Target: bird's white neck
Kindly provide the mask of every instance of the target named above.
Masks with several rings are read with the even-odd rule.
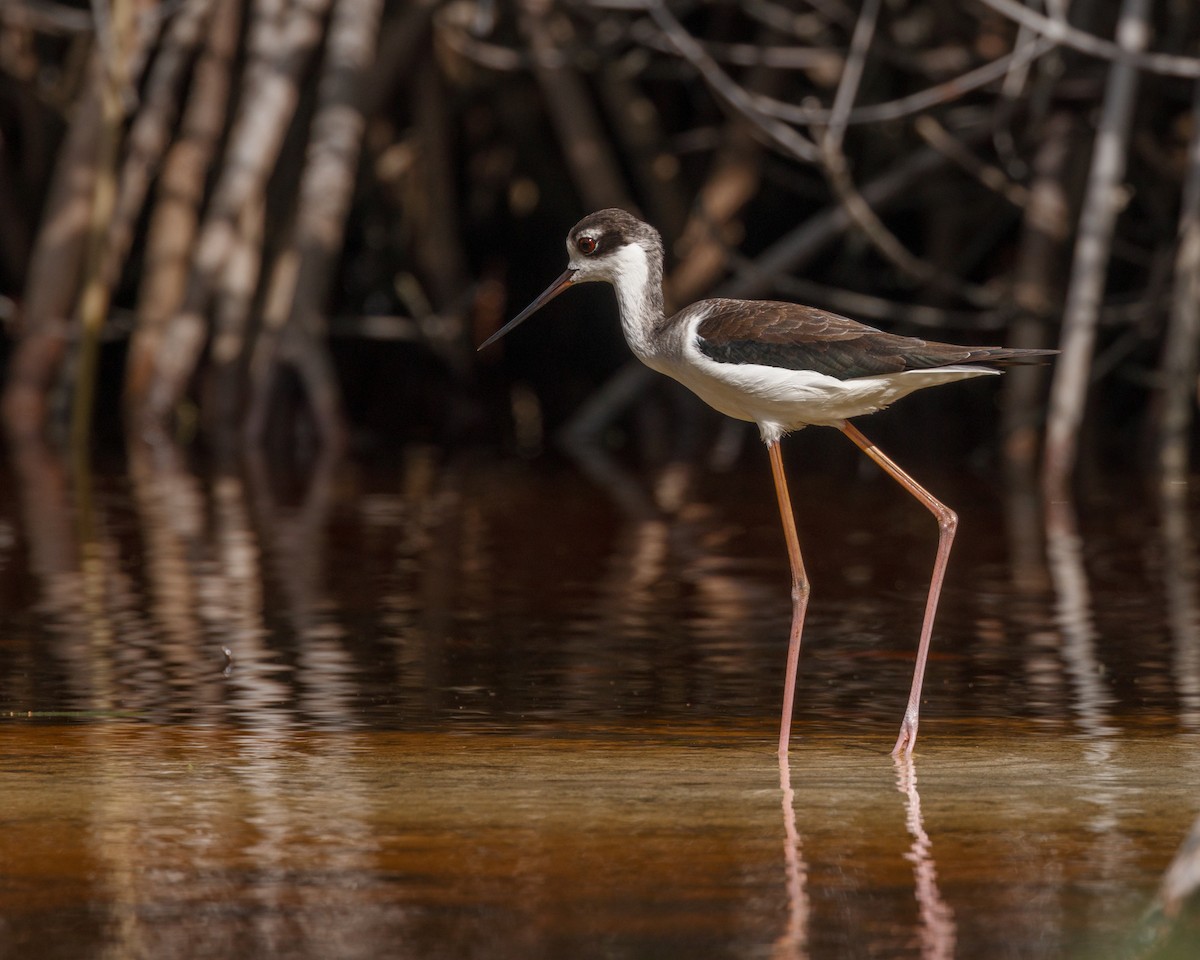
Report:
[[[654,356],[657,351],[656,346],[664,315],[662,283],[663,279],[662,253],[648,251],[639,243],[630,243],[614,253],[615,268],[609,276],[616,292],[624,335],[632,350],[641,360]]]

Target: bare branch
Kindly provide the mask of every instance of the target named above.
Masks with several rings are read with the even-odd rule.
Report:
[[[1125,49],[1120,45],[1074,27],[1061,17],[1043,15],[1014,0],[980,0],[987,6],[999,13],[1057,43],[1086,54],[1151,73],[1191,79],[1200,78],[1200,59],[1176,55]]]
[[[647,5],[647,10],[678,52],[695,68],[721,100],[749,122],[788,155],[809,162],[818,162],[819,152],[815,144],[802,136],[790,127],[764,115],[756,108],[753,97],[731,79],[702,47],[683,27],[661,0],[657,0]]]
[[[914,128],[923,140],[943,154],[960,168],[968,173],[986,188],[1004,197],[1016,207],[1024,207],[1029,200],[1029,191],[1022,185],[1014,182],[997,166],[984,162],[966,145],[952,134],[931,115],[923,115],[915,119]]]
[[[110,286],[115,284],[132,242],[137,218],[142,209],[150,183],[166,150],[179,109],[179,85],[195,51],[204,38],[214,4],[213,0],[192,0],[171,21],[147,78],[141,105],[128,136],[128,145],[121,170],[117,202],[109,232],[103,275]]]
[[[893,121],[952,102],[1003,77],[1011,71],[1028,65],[1056,47],[1053,41],[1038,38],[1027,43],[1019,44],[1013,51],[962,75],[897,99],[877,104],[855,106],[846,113],[844,122],[849,125]],[[832,109],[802,104],[796,105],[759,95],[754,97],[755,104],[762,113],[788,122],[802,124],[826,124],[830,122]]]
[[[854,183],[845,154],[835,146],[830,146],[824,156],[827,179],[849,214],[864,235],[887,260],[900,270],[921,282],[950,293],[982,307],[995,307],[999,293],[959,280],[925,260],[913,254],[882,221],[862,196]]]
[[[337,450],[343,445],[345,428],[336,376],[325,346],[327,302],[351,200],[365,122],[362,110],[365,79],[373,62],[382,0],[338,0],[331,18],[325,64],[318,90],[318,104],[297,203],[299,213],[289,247],[282,255],[272,277],[263,330],[252,357],[251,410],[246,426],[250,440],[261,440],[265,428],[269,393],[280,367],[286,365],[297,371],[306,388],[308,401],[326,450]]]
[[[1064,319],[1060,357],[1054,371],[1043,470],[1044,489],[1049,500],[1063,499],[1077,457],[1079,429],[1082,423],[1089,382],[1096,328],[1102,300],[1114,226],[1122,201],[1120,184],[1125,172],[1130,129],[1139,75],[1132,59],[1115,60],[1109,74],[1076,243]],[[1144,48],[1149,39],[1149,0],[1123,0],[1116,36],[1121,48],[1135,52]]]
[[[1196,403],[1197,373],[1197,352],[1200,347],[1200,82],[1194,89],[1192,137],[1188,153],[1188,167],[1180,213],[1179,242],[1175,265],[1175,290],[1163,353],[1163,403],[1159,433],[1159,459],[1164,481],[1183,482],[1187,472],[1189,446],[1188,439]]]
[[[849,113],[856,99],[866,60],[867,53],[876,29],[881,0],[865,0],[855,27],[847,57],[834,99],[824,136],[819,139],[823,156],[841,152]]]
[[[42,31],[61,34],[90,33],[96,28],[93,14],[88,11],[49,0],[6,0],[6,4],[0,5],[0,20],[29,26]]]
[[[750,263],[741,258],[737,275],[718,289],[715,295],[737,298],[765,296],[772,290],[780,275],[797,269],[855,224],[844,205],[833,205],[807,220],[769,247]],[[922,148],[901,159],[881,175],[864,185],[860,193],[864,201],[874,207],[885,207],[893,203],[915,184],[945,165],[944,156],[929,148]]]
[[[282,9],[270,0],[258,0],[251,46],[255,60],[249,65],[243,86],[256,92],[242,107],[230,137],[228,155],[197,242],[192,274],[183,306],[167,326],[147,398],[144,428],[152,432],[165,426],[185,390],[199,360],[208,331],[208,313],[218,278],[236,249],[237,223],[244,207],[258,201],[272,172],[299,97],[299,79],[321,37],[321,25],[330,0],[294,0]]]
[[[521,27],[535,56],[534,71],[579,192],[591,208],[629,205],[628,194],[619,171],[619,165],[609,146],[583,80],[573,65],[551,66],[548,55],[557,49],[551,28],[552,14],[541,0],[527,0],[522,4]]]
[[[766,44],[706,42],[698,41],[699,45],[714,61],[736,66],[763,67],[784,70],[832,70],[841,63],[842,57],[837,51],[821,47],[770,46]],[[664,53],[677,54],[677,49],[666,34],[642,19],[631,25],[630,34],[641,45]]]

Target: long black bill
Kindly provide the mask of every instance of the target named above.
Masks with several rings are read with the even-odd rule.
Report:
[[[574,269],[567,269],[558,279],[518,315],[485,340],[476,350],[482,350],[508,333],[573,284]]]

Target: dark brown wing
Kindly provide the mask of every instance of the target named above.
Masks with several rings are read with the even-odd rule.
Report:
[[[711,300],[695,306],[707,312],[697,329],[699,350],[716,362],[757,364],[797,370],[809,370],[844,380],[853,378],[975,362],[1019,361],[1056,352],[992,347],[967,347],[890,334],[844,317],[796,303],[763,301]]]

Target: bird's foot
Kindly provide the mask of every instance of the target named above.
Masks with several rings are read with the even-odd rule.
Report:
[[[891,753],[892,757],[906,757],[911,755],[915,746],[918,726],[918,717],[914,714],[906,713],[902,723],[897,741]]]

